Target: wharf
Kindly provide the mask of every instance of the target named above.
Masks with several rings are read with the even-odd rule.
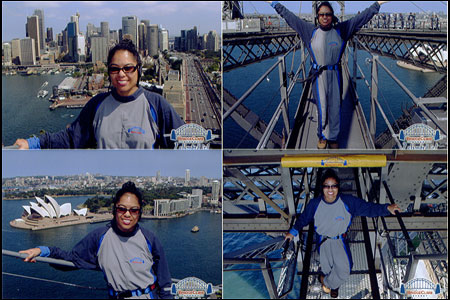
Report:
[[[62,217],[58,219],[52,219],[46,218],[38,220],[30,220],[25,217],[11,221],[10,224],[12,227],[22,229],[37,230],[41,230],[68,226],[84,224],[89,223],[95,223],[109,221],[112,219],[112,214],[94,214],[90,213],[86,216],[72,216]]]
[[[57,100],[52,104],[48,107],[52,110],[53,110],[60,107],[73,108],[81,108],[85,106],[85,104],[93,97],[87,96],[83,96],[79,97],[75,97],[69,98],[62,100]]]

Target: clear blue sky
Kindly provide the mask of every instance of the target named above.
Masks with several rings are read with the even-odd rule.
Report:
[[[148,19],[151,24],[158,24],[169,30],[169,36],[180,36],[180,29],[191,29],[196,26],[201,34],[207,33],[211,30],[216,30],[219,34],[221,26],[221,1],[84,1],[80,2],[72,1],[2,1],[2,41],[9,41],[15,38],[24,38],[27,16],[31,16],[35,9],[42,9],[44,13],[44,26],[53,28],[54,35],[62,31],[70,20],[71,16],[79,12],[81,31],[85,33],[87,24],[91,23],[100,28],[100,21],[107,21],[111,30],[121,29],[122,16],[137,16],[139,20]]]
[[[381,12],[402,12],[402,13],[430,11],[431,12],[447,11],[447,1],[390,1],[390,2],[383,4],[381,8]],[[249,14],[257,13],[266,14],[272,14],[276,12],[268,3],[261,1],[244,1],[244,13]],[[311,13],[312,7],[312,1],[278,1],[281,3],[294,13],[298,14],[301,4],[301,13]],[[346,6],[345,10],[347,14],[356,13],[363,10],[372,4],[375,1],[345,1]],[[340,11],[339,4],[335,1],[329,1],[331,2],[336,13]]]
[[[18,150],[2,150],[2,177],[7,178],[19,176],[54,175],[74,175],[88,173],[94,174],[98,173],[107,175],[126,176],[156,176],[156,172],[160,170],[162,176],[184,177],[186,169],[190,169],[191,177],[198,177],[202,176],[219,179],[222,177],[222,154],[220,150],[191,151],[159,150],[134,150],[130,151],[126,150],[30,150],[26,151]]]

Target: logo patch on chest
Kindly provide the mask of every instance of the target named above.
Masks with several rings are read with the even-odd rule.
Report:
[[[130,263],[137,264],[144,264],[144,260],[140,258],[136,257],[132,259],[131,258]]]
[[[126,132],[133,134],[145,134],[145,130],[143,128],[139,127],[133,127],[127,130],[129,131]]]
[[[328,43],[328,46],[333,47],[337,47],[338,45],[338,43],[336,42],[332,42]]]
[[[335,218],[335,221],[344,221],[345,220],[344,217],[340,216],[339,216]]]

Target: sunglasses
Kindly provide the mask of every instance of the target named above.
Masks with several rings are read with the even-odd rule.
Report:
[[[338,184],[333,184],[335,185],[323,185],[323,187],[324,189],[329,188],[330,189],[334,189],[338,188]]]
[[[319,13],[318,15],[319,17],[323,17],[327,16],[328,17],[332,17],[333,15],[333,13]]]
[[[136,216],[139,214],[141,209],[139,208],[133,208],[127,209],[126,207],[118,206],[117,205],[116,210],[120,215],[121,215],[125,214],[128,210],[129,211],[131,215]]]
[[[118,74],[121,70],[125,73],[131,73],[136,71],[137,67],[138,66],[125,66],[121,68],[120,67],[116,67],[110,66],[108,69],[110,74]]]

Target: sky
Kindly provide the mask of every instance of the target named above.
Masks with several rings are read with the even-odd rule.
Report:
[[[161,176],[184,177],[186,169],[190,169],[191,177],[204,177],[218,179],[222,178],[222,154],[220,150],[126,150],[2,150],[2,178],[9,178],[19,176],[34,176],[43,175],[54,176],[86,174],[84,173],[118,176],[156,176],[157,171],[161,171]]]
[[[196,25],[200,34],[204,34],[214,29],[219,34],[221,27],[221,1],[78,1],[2,1],[2,41],[9,41],[15,38],[25,38],[25,26],[28,16],[33,15],[35,9],[40,9],[44,11],[44,28],[52,27],[54,36],[65,28],[71,16],[79,12],[80,16],[80,30],[85,33],[88,22],[100,28],[100,22],[105,21],[109,22],[110,31],[121,29],[123,16],[137,16],[138,20],[147,19],[153,24],[159,24],[168,30],[170,36],[180,36],[180,29],[191,29]]]
[[[380,12],[416,12],[433,11],[431,12],[447,11],[447,1],[390,1],[381,6]],[[277,12],[267,3],[262,1],[244,1],[244,14],[251,14],[255,13],[264,14],[273,14]],[[294,13],[298,14],[301,4],[301,13],[311,13],[312,9],[312,1],[278,1]],[[371,5],[375,1],[345,1],[345,10],[346,14],[353,14],[363,10]],[[330,1],[336,13],[340,11],[339,4],[335,1]]]

